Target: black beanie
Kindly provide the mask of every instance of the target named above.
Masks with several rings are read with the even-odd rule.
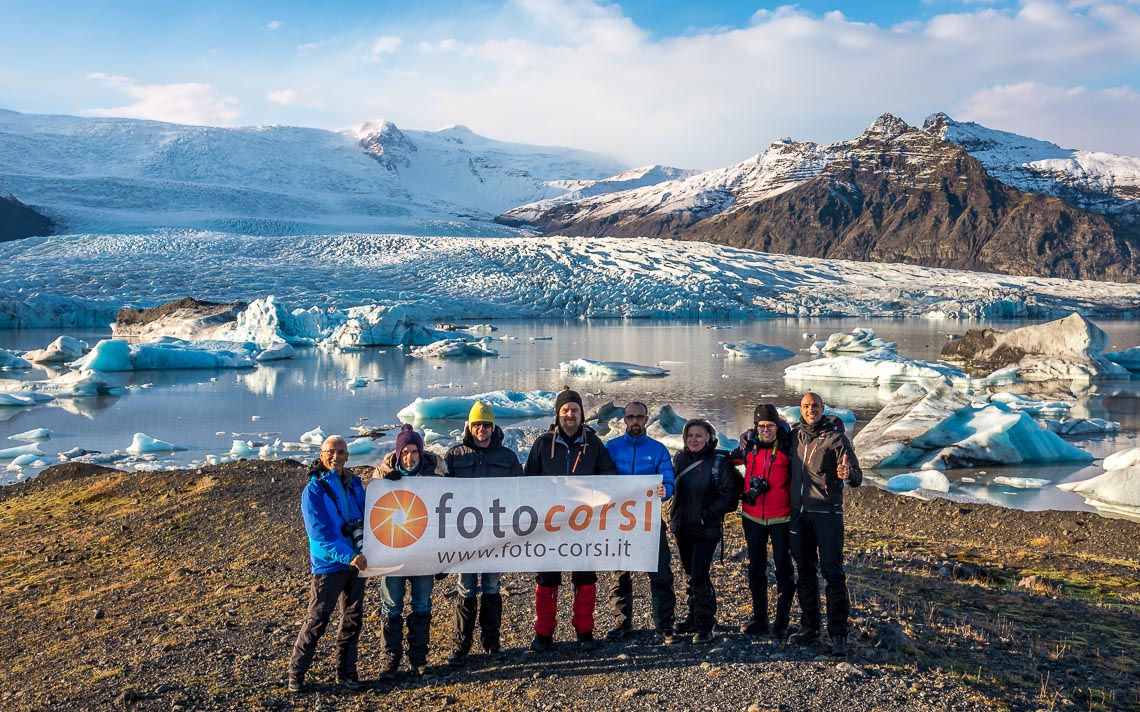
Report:
[[[578,404],[580,408],[583,408],[583,402],[580,395],[575,391],[566,387],[558,393],[555,403],[555,415],[557,416],[563,405],[572,402]]]
[[[764,404],[756,407],[753,420],[754,424],[761,422],[770,422],[778,424],[780,421],[780,416],[775,406],[770,404]]]

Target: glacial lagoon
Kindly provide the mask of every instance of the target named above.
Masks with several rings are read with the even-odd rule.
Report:
[[[652,411],[668,402],[682,417],[706,417],[732,441],[749,423],[756,402],[795,405],[805,388],[821,393],[828,404],[855,410],[858,429],[872,418],[891,393],[876,386],[785,381],[784,367],[817,357],[806,351],[813,341],[857,327],[870,327],[884,340],[897,342],[899,353],[909,358],[935,360],[946,339],[971,327],[1015,328],[1027,322],[972,322],[953,320],[851,318],[847,319],[783,319],[711,322],[636,320],[555,321],[551,320],[498,321],[492,337],[500,358],[454,359],[416,359],[394,346],[347,351],[301,348],[294,359],[264,363],[255,369],[142,371],[112,374],[124,388],[122,395],[57,400],[41,406],[0,408],[0,448],[21,444],[7,436],[47,427],[54,435],[38,444],[49,462],[74,447],[105,452],[127,449],[137,431],[188,448],[181,452],[159,453],[153,467],[198,465],[209,456],[226,456],[235,439],[264,443],[295,441],[313,428],[350,435],[354,426],[380,427],[397,423],[396,413],[417,397],[466,396],[496,390],[556,390],[567,384],[587,395],[587,405],[612,399],[620,405],[633,398],[648,402]],[[1100,473],[1099,458],[1136,445],[1140,424],[1140,379],[1096,383],[1078,401],[1070,415],[1119,421],[1121,432],[1095,439],[1070,441],[1098,458],[1097,464],[1000,467],[948,471],[952,493],[974,496],[1019,509],[1092,510],[1081,497],[1051,486],[1025,487],[994,483],[995,478],[1038,478],[1054,483],[1082,480]],[[603,381],[559,373],[558,364],[578,358],[628,362],[670,369],[664,377]],[[42,348],[63,332],[93,344],[109,332],[34,329],[0,332],[0,348],[23,350]],[[745,340],[787,348],[795,355],[772,363],[728,357],[721,344]],[[1110,349],[1121,350],[1140,344],[1140,323],[1133,320],[1095,320],[1110,335]],[[35,471],[0,470],[0,483],[7,484],[35,475]],[[462,420],[426,423],[442,434],[462,427]],[[44,378],[43,369],[5,373],[6,378]],[[383,448],[353,459],[354,464],[376,462]],[[305,452],[283,452],[280,457],[309,458]],[[508,423],[546,426],[546,419]],[[885,480],[898,471],[874,471]]]

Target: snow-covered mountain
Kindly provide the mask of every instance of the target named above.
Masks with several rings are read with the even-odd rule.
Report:
[[[985,133],[935,116],[920,130],[886,113],[855,138],[826,146],[784,139],[740,164],[646,187],[555,204],[542,211],[526,205],[499,217],[506,225],[527,224],[546,234],[625,237],[658,236],[717,242],[762,251],[862,261],[896,262],[1037,276],[1134,281],[1140,271],[1140,201],[1128,197],[1135,194],[1140,159],[1071,153],[1068,159],[1046,157],[1066,152],[1046,144],[998,132]],[[994,168],[972,154],[976,149]],[[1019,154],[1026,166],[1016,168]],[[957,137],[965,146],[946,139]]]
[[[566,181],[601,180],[626,168],[610,158],[580,150],[515,144],[484,138],[461,126],[437,131],[402,131],[388,121],[339,132],[293,127],[214,128],[135,120],[32,115],[0,110],[0,194],[9,194],[58,222],[60,231],[122,232],[159,228],[205,228],[247,234],[287,234],[362,231],[420,234],[504,235],[515,232],[491,222],[494,216],[519,204],[567,193]]]
[[[1027,192],[1045,193],[1059,197],[1086,209],[1104,213],[1127,211],[1136,212],[1140,207],[1140,158],[1100,152],[1093,152],[1062,148],[1053,143],[985,127],[973,122],[956,122],[944,113],[936,113],[926,119],[922,130],[962,147],[981,162],[989,174],[1006,184]]]

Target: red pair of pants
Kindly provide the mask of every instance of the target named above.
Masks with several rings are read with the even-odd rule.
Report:
[[[535,611],[536,615],[534,629],[536,634],[553,636],[557,623],[557,605],[558,589],[561,583],[561,574],[557,572],[541,572],[536,577]],[[595,572],[573,572],[570,577],[574,587],[573,613],[571,623],[576,633],[592,633],[594,629],[594,612],[596,601],[596,584],[597,578]]]

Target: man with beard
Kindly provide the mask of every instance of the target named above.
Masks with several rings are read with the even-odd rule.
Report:
[[[556,398],[555,408],[556,420],[547,432],[539,437],[533,445],[524,467],[526,476],[557,476],[574,477],[598,475],[616,475],[617,471],[609,452],[592,429],[584,426],[582,399],[578,393],[566,387]],[[562,580],[561,572],[541,572],[536,575],[536,585],[534,637],[529,649],[533,652],[545,652],[551,649],[557,622],[556,618],[558,590]],[[597,574],[592,571],[575,571],[570,574],[574,589],[572,624],[576,632],[579,646],[584,651],[595,650],[597,645],[593,635]]]
[[[839,418],[825,415],[821,396],[808,392],[800,399],[801,421],[793,426],[790,470],[792,519],[790,528],[792,552],[798,573],[797,594],[802,613],[801,629],[791,642],[798,644],[810,644],[818,639],[821,625],[818,573],[822,571],[826,584],[828,631],[833,656],[846,656],[848,651],[849,597],[843,565],[844,526],[842,505],[844,487],[858,487],[862,481],[862,473],[854,451]]]
[[[662,477],[656,494],[664,501],[673,495],[674,475],[670,454],[663,444],[646,435],[647,407],[644,403],[633,401],[624,408],[625,434],[607,441],[606,445],[620,475],[639,475],[654,474]],[[651,611],[655,629],[663,642],[668,646],[680,642],[673,634],[676,599],[673,574],[671,568],[671,553],[663,521],[660,525],[660,543],[657,570],[648,573],[651,590]],[[607,633],[607,640],[618,641],[633,629],[632,620],[633,591],[631,571],[618,571],[609,595],[610,608],[614,616],[613,628]]]
[[[477,612],[481,633],[481,641],[484,651],[493,656],[501,654],[500,637],[502,602],[499,573],[461,573],[459,578],[455,600],[453,650],[447,661],[454,668],[464,664],[472,646]],[[477,400],[471,409],[461,442],[445,454],[447,476],[461,478],[514,477],[523,475],[522,467],[515,452],[503,445],[504,432],[496,424],[492,407]]]

